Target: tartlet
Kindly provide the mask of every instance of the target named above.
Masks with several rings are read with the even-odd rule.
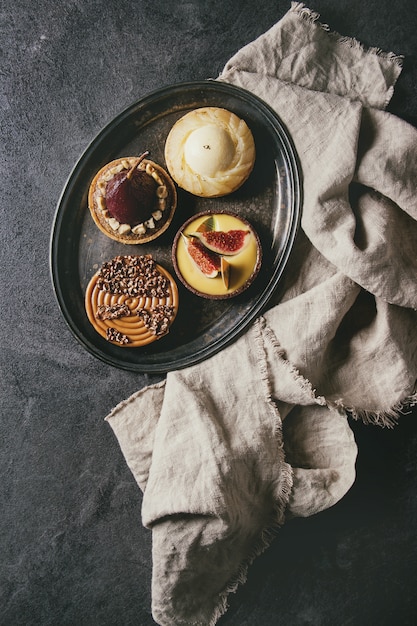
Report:
[[[168,171],[178,186],[194,195],[202,197],[220,197],[236,191],[248,178],[253,168],[256,154],[254,138],[246,122],[231,111],[217,107],[203,107],[190,111],[175,122],[168,135],[165,145],[165,159]]]
[[[148,345],[166,335],[175,319],[178,311],[178,289],[175,281],[167,270],[155,262],[151,255],[120,255],[104,263],[90,280],[85,293],[85,307],[88,319],[96,331],[106,340],[121,347],[136,348]]]
[[[170,176],[163,167],[153,161],[142,157],[124,157],[113,160],[101,168],[94,177],[89,187],[88,200],[88,205],[93,219],[98,228],[106,235],[112,239],[124,244],[142,244],[153,240],[161,235],[167,229],[171,222],[177,205],[177,194],[175,185]],[[139,223],[130,224],[121,222],[113,217],[109,212],[106,201],[106,191],[111,180],[122,172],[127,172],[133,168],[137,162],[137,169],[144,171],[154,182],[155,191],[149,215]]]
[[[221,210],[213,212],[208,211],[202,212],[188,219],[179,230],[175,236],[172,248],[172,260],[175,272],[184,286],[195,295],[208,299],[223,299],[235,297],[247,289],[253,282],[260,271],[262,260],[262,249],[259,236],[251,224],[244,218],[233,213]],[[205,230],[214,231],[217,235],[240,231],[240,236],[243,242],[240,251],[229,254],[206,249],[208,255],[207,274],[203,272],[188,249],[189,241],[196,242],[203,252],[208,244],[204,237],[198,238]]]

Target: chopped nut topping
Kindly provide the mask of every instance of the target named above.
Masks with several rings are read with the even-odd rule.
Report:
[[[149,311],[145,309],[138,309],[137,314],[142,320],[144,324],[153,334],[157,336],[165,334],[168,332],[170,323],[174,315],[174,307],[167,305],[158,305]]]
[[[138,297],[142,296],[164,298],[170,295],[170,284],[168,279],[159,271],[153,258],[149,255],[131,256],[133,255],[121,256],[119,255],[110,261],[104,263],[99,271],[97,282],[98,289],[118,295],[123,294]]]
[[[111,319],[115,319],[121,317],[130,315],[130,311],[129,307],[125,304],[117,304],[113,305],[101,305],[97,307],[96,317],[101,320]]]
[[[129,343],[129,338],[124,334],[118,331],[114,328],[108,328],[106,331],[106,339],[111,342],[114,342],[120,344],[125,344]]]

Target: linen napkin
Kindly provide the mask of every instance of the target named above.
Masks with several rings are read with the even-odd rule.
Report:
[[[401,58],[375,49],[367,50],[359,42],[339,36],[319,22],[319,16],[300,3],[293,3],[285,16],[263,35],[239,51],[227,64],[219,78],[254,92],[275,109],[293,138],[302,167],[304,195],[301,225],[284,281],[284,293],[237,341],[203,363],[168,374],[163,382],[146,387],[118,405],[107,417],[128,465],[143,493],[142,522],[153,534],[152,615],[160,626],[214,625],[227,608],[227,595],[244,581],[249,564],[271,542],[278,527],[294,516],[310,516],[338,502],[354,482],[357,448],[348,421],[349,416],[392,427],[401,408],[416,401],[417,353],[416,321],[417,231],[417,130],[384,111],[401,70]]]

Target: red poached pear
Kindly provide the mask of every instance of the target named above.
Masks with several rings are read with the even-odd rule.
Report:
[[[138,158],[134,166],[129,170],[123,170],[117,174],[106,183],[106,205],[110,216],[114,218],[122,224],[129,224],[131,227],[144,222],[151,217],[154,206],[157,184],[151,175],[147,174],[145,170],[138,169],[138,164],[150,153],[146,152]]]

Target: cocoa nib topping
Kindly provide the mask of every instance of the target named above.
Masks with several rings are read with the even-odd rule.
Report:
[[[105,320],[116,319],[121,317],[130,315],[130,311],[129,307],[125,304],[116,304],[114,305],[102,305],[98,306],[96,313],[96,317],[101,320]]]
[[[169,281],[158,269],[151,255],[143,255],[135,256],[131,255],[123,256],[119,255],[110,261],[104,263],[100,269],[97,281],[97,285],[98,289],[117,295],[127,295],[137,297],[153,297],[164,298],[169,295],[170,285]]]
[[[154,335],[159,336],[167,333],[172,319],[174,315],[174,307],[167,305],[158,305],[150,310],[142,309],[137,309],[137,314],[142,320],[144,324]]]
[[[120,344],[125,344],[129,343],[129,338],[124,334],[118,331],[114,328],[111,327],[106,329],[106,339],[111,342],[114,342]]]

